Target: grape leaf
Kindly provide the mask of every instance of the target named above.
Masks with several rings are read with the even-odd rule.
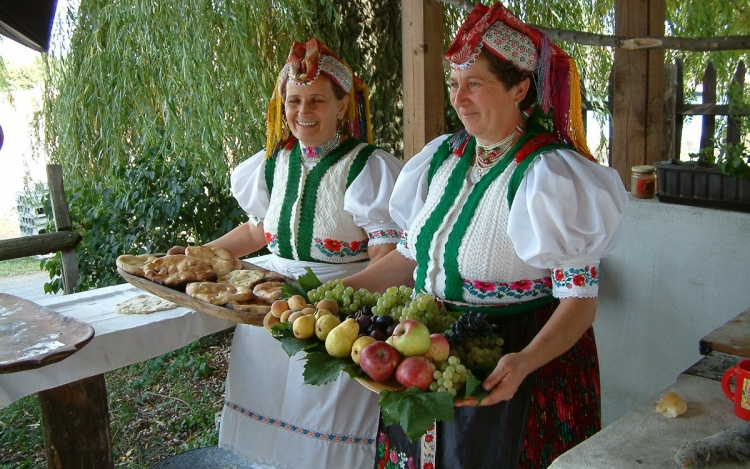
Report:
[[[355,372],[354,368],[359,368],[351,359],[345,358],[338,358],[330,356],[324,351],[313,351],[307,354],[303,359],[306,360],[303,373],[304,382],[307,384],[318,385],[322,385],[336,380],[342,371],[346,371],[349,373]],[[346,369],[353,368],[350,370]]]
[[[464,390],[465,393],[465,397],[474,397],[478,400],[477,405],[481,404],[482,400],[487,396],[488,392],[481,387],[481,381],[472,375],[468,375]]]
[[[292,357],[301,351],[305,351],[310,352],[324,350],[324,344],[314,337],[308,339],[302,340],[295,337],[289,323],[282,323],[274,325],[272,329],[272,334],[275,339],[281,342],[282,347],[289,357]]]
[[[321,286],[322,284],[313,271],[309,267],[305,267],[306,273],[298,278],[298,282],[301,288],[306,292],[308,292]]]
[[[313,271],[309,267],[305,267],[306,273],[299,277],[296,282],[286,282],[282,287],[282,297],[287,298],[287,299],[295,295],[302,295],[309,303],[310,301],[307,295],[308,292],[318,287],[322,284]]]
[[[454,413],[454,401],[450,393],[427,392],[415,387],[410,387],[404,390],[394,391],[381,390],[379,403],[383,420],[386,425],[399,423],[411,441],[421,438],[433,424],[437,420],[452,422]]]

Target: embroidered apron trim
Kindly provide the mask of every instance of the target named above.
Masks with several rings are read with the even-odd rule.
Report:
[[[550,295],[532,300],[518,303],[513,303],[505,305],[479,305],[459,302],[441,301],[443,308],[449,312],[462,313],[471,311],[484,313],[488,316],[493,317],[508,316],[528,312],[550,304],[554,301],[554,297]]]
[[[259,414],[243,407],[238,404],[226,401],[225,406],[229,409],[237,412],[258,422],[263,423],[285,430],[315,439],[364,446],[374,445],[377,438],[369,438],[365,437],[323,432],[312,430],[295,425],[285,421]]]

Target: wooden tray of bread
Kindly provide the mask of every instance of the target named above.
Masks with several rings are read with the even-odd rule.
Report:
[[[185,255],[175,255],[153,254],[134,256],[124,255],[117,258],[117,271],[127,282],[141,289],[181,306],[203,313],[242,324],[261,325],[273,301],[281,296],[281,287],[288,279],[275,272],[264,269],[250,263],[232,258],[219,266],[215,259],[200,258],[197,251],[188,249]],[[208,248],[203,245],[192,248]],[[208,262],[208,267],[204,264],[202,260]]]

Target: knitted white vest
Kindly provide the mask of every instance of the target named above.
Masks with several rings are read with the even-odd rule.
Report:
[[[349,263],[368,259],[366,247],[368,238],[365,231],[354,224],[352,216],[343,210],[347,179],[351,165],[360,150],[367,146],[361,142],[327,170],[316,187],[317,192],[307,195],[314,197],[307,209],[302,207],[303,193],[306,181],[315,167],[310,170],[301,165],[301,174],[296,184],[289,181],[290,150],[282,149],[277,154],[269,205],[264,225],[269,251],[286,258],[280,248],[278,235],[280,223],[286,224],[291,236],[291,256],[294,260],[313,261],[332,263]],[[312,235],[308,232],[306,239],[302,239],[305,229],[300,235],[300,221],[306,216],[313,216]],[[309,245],[310,259],[301,258],[299,248],[303,243]],[[291,206],[290,218],[282,219],[282,207],[286,200]],[[324,164],[322,159],[316,166]],[[295,187],[287,187],[292,183]]]
[[[474,304],[506,304],[527,301],[550,293],[550,270],[534,268],[524,263],[517,255],[512,242],[506,231],[510,210],[507,199],[509,179],[518,165],[514,160],[490,185],[487,191],[478,203],[477,209],[459,245],[457,260],[458,270],[463,284],[462,299],[446,298],[446,244],[451,233],[457,227],[456,221],[475,186],[463,177],[460,182],[457,196],[439,227],[432,235],[429,251],[429,258],[425,276],[425,290],[443,299]],[[408,247],[412,257],[417,258],[416,242],[430,214],[437,209],[442,196],[449,188],[449,177],[459,161],[458,157],[450,156],[436,172],[430,184],[425,205],[412,222],[408,234],[409,240]]]

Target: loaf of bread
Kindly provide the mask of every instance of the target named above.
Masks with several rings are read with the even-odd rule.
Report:
[[[219,277],[223,276],[234,270],[241,269],[242,267],[241,261],[235,258],[231,252],[224,248],[213,246],[190,246],[185,249],[185,255],[203,260],[209,262],[216,273]]]
[[[667,392],[656,404],[656,412],[666,417],[675,418],[680,415],[681,415],[687,411],[687,403],[681,396],[673,392]]]
[[[192,282],[216,281],[218,277],[212,267],[212,264],[206,261],[188,256],[182,255],[171,255],[159,258],[145,265],[143,269],[145,277],[152,281],[171,288],[181,288]]]
[[[116,258],[116,266],[122,270],[132,275],[135,275],[139,277],[145,277],[143,267],[157,258],[155,255],[149,254],[143,254],[141,255],[121,255]]]

